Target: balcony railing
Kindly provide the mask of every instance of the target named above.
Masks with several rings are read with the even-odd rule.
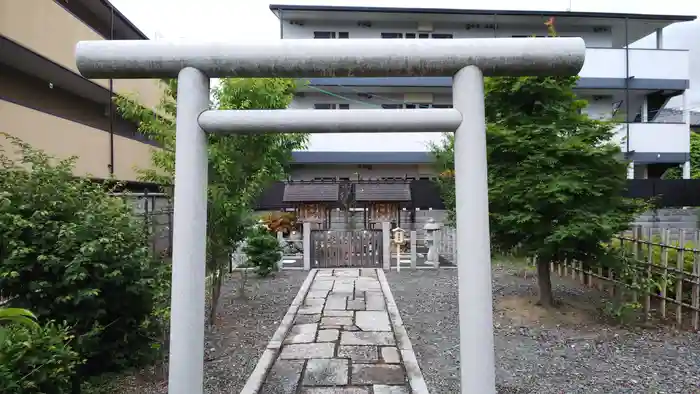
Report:
[[[629,76],[639,79],[675,79],[686,80],[690,78],[689,50],[681,50],[633,49],[629,48]],[[627,78],[626,63],[627,57],[625,49],[603,48],[588,48],[586,52],[586,59],[582,70],[579,75],[585,78]]]
[[[629,126],[629,151],[644,152],[685,153],[690,152],[690,132],[688,124],[676,123],[627,123],[629,124],[618,124],[614,140],[619,143],[623,152],[627,150],[627,130]]]

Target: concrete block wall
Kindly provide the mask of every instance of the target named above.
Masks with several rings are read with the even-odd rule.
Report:
[[[685,209],[662,209],[646,212],[639,217],[633,224],[638,226],[655,228],[690,229],[699,229],[698,220],[700,212],[700,208],[689,208]]]

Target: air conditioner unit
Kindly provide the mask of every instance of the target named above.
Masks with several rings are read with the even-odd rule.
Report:
[[[434,29],[432,22],[418,22],[417,32],[432,32]]]

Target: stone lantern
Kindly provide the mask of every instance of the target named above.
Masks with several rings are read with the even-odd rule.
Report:
[[[432,265],[437,268],[439,265],[439,255],[437,250],[436,239],[437,241],[436,233],[440,228],[440,224],[435,222],[433,218],[430,218],[428,222],[424,225],[423,229],[426,231],[425,244],[428,248],[428,252],[426,258],[426,265]]]

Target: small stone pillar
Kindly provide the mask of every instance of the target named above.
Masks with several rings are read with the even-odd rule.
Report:
[[[311,270],[311,223],[307,222],[303,222],[303,232],[302,236],[303,248],[303,264],[304,270]]]
[[[423,229],[426,231],[426,246],[428,247],[428,251],[426,259],[426,265],[432,265],[436,268],[440,267],[439,266],[439,255],[437,249],[436,240],[438,239],[437,232],[440,228],[439,224],[434,222],[434,219],[431,218],[428,223],[425,224]]]
[[[382,222],[382,242],[383,270],[390,271],[391,257],[390,249],[391,245],[391,222]]]
[[[417,232],[414,230],[410,232],[410,250],[411,268],[415,269],[416,267],[417,269]]]

